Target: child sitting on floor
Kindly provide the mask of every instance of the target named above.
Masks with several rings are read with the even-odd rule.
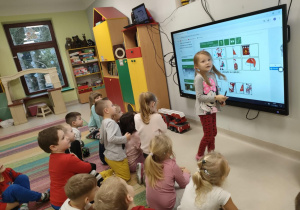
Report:
[[[121,116],[120,121],[120,128],[123,135],[127,132],[131,134],[131,139],[126,144],[125,148],[129,166],[130,170],[130,172],[136,172],[137,174],[137,179],[139,184],[141,184],[143,179],[143,166],[144,160],[143,151],[141,148],[141,143],[140,138],[135,128],[135,124],[134,120],[135,112],[128,112]]]
[[[66,125],[59,125],[64,132],[65,136],[68,137],[68,138],[71,143],[71,147],[66,150],[65,153],[72,153],[78,157],[79,159],[83,160],[82,157],[82,149],[79,141],[75,141],[75,132],[74,134],[72,127],[68,124],[64,124]]]
[[[192,181],[187,185],[185,190],[178,210],[183,210],[187,209],[192,210],[218,210],[223,207],[227,210],[237,210],[237,208],[233,202],[230,194],[221,188],[222,184],[228,175],[230,170],[227,160],[219,153],[215,152],[211,152],[204,156],[198,163],[198,171],[194,173],[192,177]]]
[[[172,210],[181,199],[181,195],[182,189],[175,190],[175,182],[177,182],[180,188],[184,188],[189,183],[190,173],[186,168],[180,168],[176,163],[174,158],[174,154],[172,148],[172,142],[170,138],[163,134],[159,134],[161,135],[156,136],[150,141],[149,154],[145,161],[145,170],[146,192],[146,197],[149,207],[156,209]]]
[[[126,133],[123,137],[120,130],[118,125],[112,118],[113,115],[116,114],[116,109],[110,100],[100,100],[96,102],[95,107],[96,113],[103,117],[102,124],[100,130],[100,141],[103,141],[105,149],[104,156],[105,154],[105,160],[116,175],[122,178],[127,181],[130,179],[130,174],[128,162],[125,151],[122,148],[122,144],[125,144],[130,138],[132,134]]]
[[[102,94],[101,94],[98,92],[92,92],[89,97],[89,101],[91,112],[90,119],[88,124],[89,132],[90,132],[86,137],[86,138],[91,139],[97,139],[97,135],[101,126],[101,125],[103,118],[96,113],[95,110],[95,104],[98,100],[102,100]]]
[[[119,178],[120,177],[111,176],[113,177],[110,177],[104,181],[101,187],[97,192],[95,196],[95,201],[94,206],[95,210],[110,210],[114,209],[127,210],[153,210],[155,209],[146,208],[143,206],[134,206],[134,201],[133,203],[134,195],[134,191],[133,187],[127,184],[124,180]]]
[[[50,201],[52,207],[56,210],[58,210],[67,198],[67,197],[64,191],[64,187],[68,179],[74,175],[80,173],[89,173],[95,170],[96,166],[95,164],[82,161],[73,154],[65,154],[65,150],[70,149],[70,140],[65,135],[61,127],[62,126],[55,126],[42,130],[38,135],[38,141],[39,147],[47,153],[51,153],[49,160],[50,189],[51,194]],[[98,176],[98,180],[101,180],[102,176]]]
[[[150,152],[149,151],[149,146],[150,142],[153,137],[162,133],[166,133],[167,131],[167,126],[160,114],[157,113],[157,106],[158,100],[156,96],[152,93],[150,92],[142,92],[139,97],[140,109],[140,113],[136,114],[134,118],[135,122],[135,126],[141,140],[141,147],[143,151],[144,158],[146,158]]]
[[[84,143],[81,139],[81,132],[78,128],[83,126],[83,121],[79,112],[69,112],[65,117],[66,123],[70,125],[72,128],[73,132],[75,135],[75,141],[72,142],[71,143],[71,151],[77,151],[81,150],[82,151],[83,146],[84,148]],[[80,154],[75,154],[77,155],[79,159],[83,160],[83,157],[88,157],[82,153],[81,157]],[[78,142],[75,142],[78,141],[80,142],[80,148],[78,148]]]
[[[82,210],[90,210],[94,209],[91,203],[90,202],[94,201],[94,198],[96,193],[99,188],[97,185],[97,181],[95,177],[93,175],[89,174],[76,174],[70,178],[64,188],[66,194],[68,198],[64,203],[61,208],[61,210],[73,210],[77,209]]]
[[[13,209],[20,206],[20,210],[28,210],[28,203],[31,201],[41,202],[45,202],[49,200],[50,194],[49,189],[44,193],[37,192],[30,189],[30,184],[28,176],[24,174],[16,172],[12,168],[7,168],[2,164],[0,162],[0,209],[2,210],[9,209]]]

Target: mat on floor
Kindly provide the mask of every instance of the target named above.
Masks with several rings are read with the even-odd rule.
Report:
[[[31,189],[39,192],[43,192],[49,188],[50,184],[50,180],[48,170],[49,155],[39,148],[37,141],[37,135],[40,130],[36,130],[31,132],[4,140],[0,141],[0,158],[2,163],[7,167],[13,168],[14,170],[25,174],[29,176],[31,187]],[[86,161],[95,163],[97,166],[97,171],[101,171],[107,169],[108,167],[101,164],[98,154],[98,141],[96,140],[85,139],[85,137],[88,133],[88,131],[82,131],[82,138],[85,144],[90,150],[91,156],[85,159]],[[136,205],[146,205],[145,194],[145,186],[137,184],[135,174],[132,174],[132,178],[128,183],[135,188],[136,195],[134,199]],[[40,204],[33,202],[28,206],[33,210],[52,209],[49,202]]]

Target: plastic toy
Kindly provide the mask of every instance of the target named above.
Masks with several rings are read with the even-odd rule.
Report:
[[[182,133],[182,132],[190,129],[190,125],[187,121],[183,112],[181,112],[173,110],[161,108],[161,109],[158,110],[158,113],[161,114],[162,117],[167,125],[168,129],[169,129],[178,133]]]

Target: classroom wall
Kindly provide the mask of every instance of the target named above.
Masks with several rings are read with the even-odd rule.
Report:
[[[300,131],[300,113],[299,109],[300,105],[300,93],[299,95],[300,85],[299,81],[300,75],[300,71],[298,71],[298,62],[300,43],[297,37],[300,37],[300,28],[298,24],[300,17],[299,13],[300,5],[300,1],[293,1],[292,7],[290,12],[289,21],[291,28],[291,40],[288,45],[289,61],[289,88],[290,116],[282,116],[264,112],[260,112],[259,117],[254,120],[247,120],[245,117],[248,110],[243,108],[228,106],[224,107],[222,112],[218,113],[217,122],[218,127],[264,141],[288,148],[293,150],[300,151],[300,145],[299,141]],[[130,17],[131,9],[139,4],[144,3],[156,21],[161,22],[171,14],[175,9],[181,5],[179,0],[146,0],[142,1],[134,0],[124,0],[122,1],[114,0],[108,1],[96,1],[86,10],[91,30],[93,25],[93,7],[109,7],[111,6],[116,8],[128,17]],[[161,28],[168,36],[171,41],[171,36],[170,32],[185,28],[210,22],[210,19],[203,9],[200,0],[196,1],[188,5],[178,8],[165,22],[160,24]],[[254,0],[250,1],[244,0],[229,0],[225,1],[215,0],[208,1],[210,11],[215,20],[218,20],[270,7],[277,5],[278,1],[272,0]],[[194,111],[194,106],[195,100],[180,97],[178,87],[173,81],[173,76],[167,78],[171,105],[172,109],[184,112],[188,118],[199,120]],[[164,54],[173,51],[172,45],[166,39],[165,35],[161,34],[163,50]],[[167,74],[170,74],[172,68],[167,64],[165,64]],[[253,110],[249,115],[250,118],[255,116],[257,112]],[[282,0],[281,4],[289,4],[289,0]],[[176,69],[173,68],[173,74]],[[175,77],[176,82],[178,77]]]
[[[17,16],[0,16],[0,23],[2,24],[39,21],[44,20],[51,20],[55,33],[58,46],[61,56],[63,64],[68,80],[70,87],[74,88],[71,72],[73,71],[70,68],[67,58],[65,47],[66,37],[71,37],[77,34],[82,40],[82,34],[85,33],[87,39],[91,39],[91,32],[88,24],[86,12],[83,9],[82,11],[66,12],[53,13],[43,14],[23,15]],[[1,66],[0,71],[1,76],[11,75],[17,73],[17,71],[8,42],[7,41],[3,26],[0,29],[0,55],[0,62]],[[16,80],[11,82],[12,92],[15,99],[26,97],[20,80]],[[74,89],[70,91],[63,92],[63,95],[65,102],[77,100],[77,95]]]

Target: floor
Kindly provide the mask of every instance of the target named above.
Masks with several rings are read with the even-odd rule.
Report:
[[[299,191],[300,177],[300,159],[294,156],[290,156],[282,153],[274,152],[266,147],[262,147],[244,140],[237,138],[235,134],[230,134],[219,130],[216,140],[216,150],[222,153],[227,159],[231,168],[230,173],[224,185],[224,189],[231,193],[232,198],[237,207],[242,210],[270,210],[290,210],[295,209],[294,204],[294,200]],[[203,134],[201,124],[190,120],[191,128],[187,133],[180,134],[169,131],[167,133],[173,141],[173,149],[176,155],[176,160],[178,165],[187,167],[193,174],[196,170],[196,162],[194,158],[201,138]],[[40,118],[30,118],[28,123],[3,129],[0,129],[0,136],[9,134],[56,120],[63,119],[66,114],[54,115],[47,115],[46,119]],[[84,120],[88,121],[90,114],[89,104],[75,104],[67,107],[68,112],[77,111],[81,113]]]

